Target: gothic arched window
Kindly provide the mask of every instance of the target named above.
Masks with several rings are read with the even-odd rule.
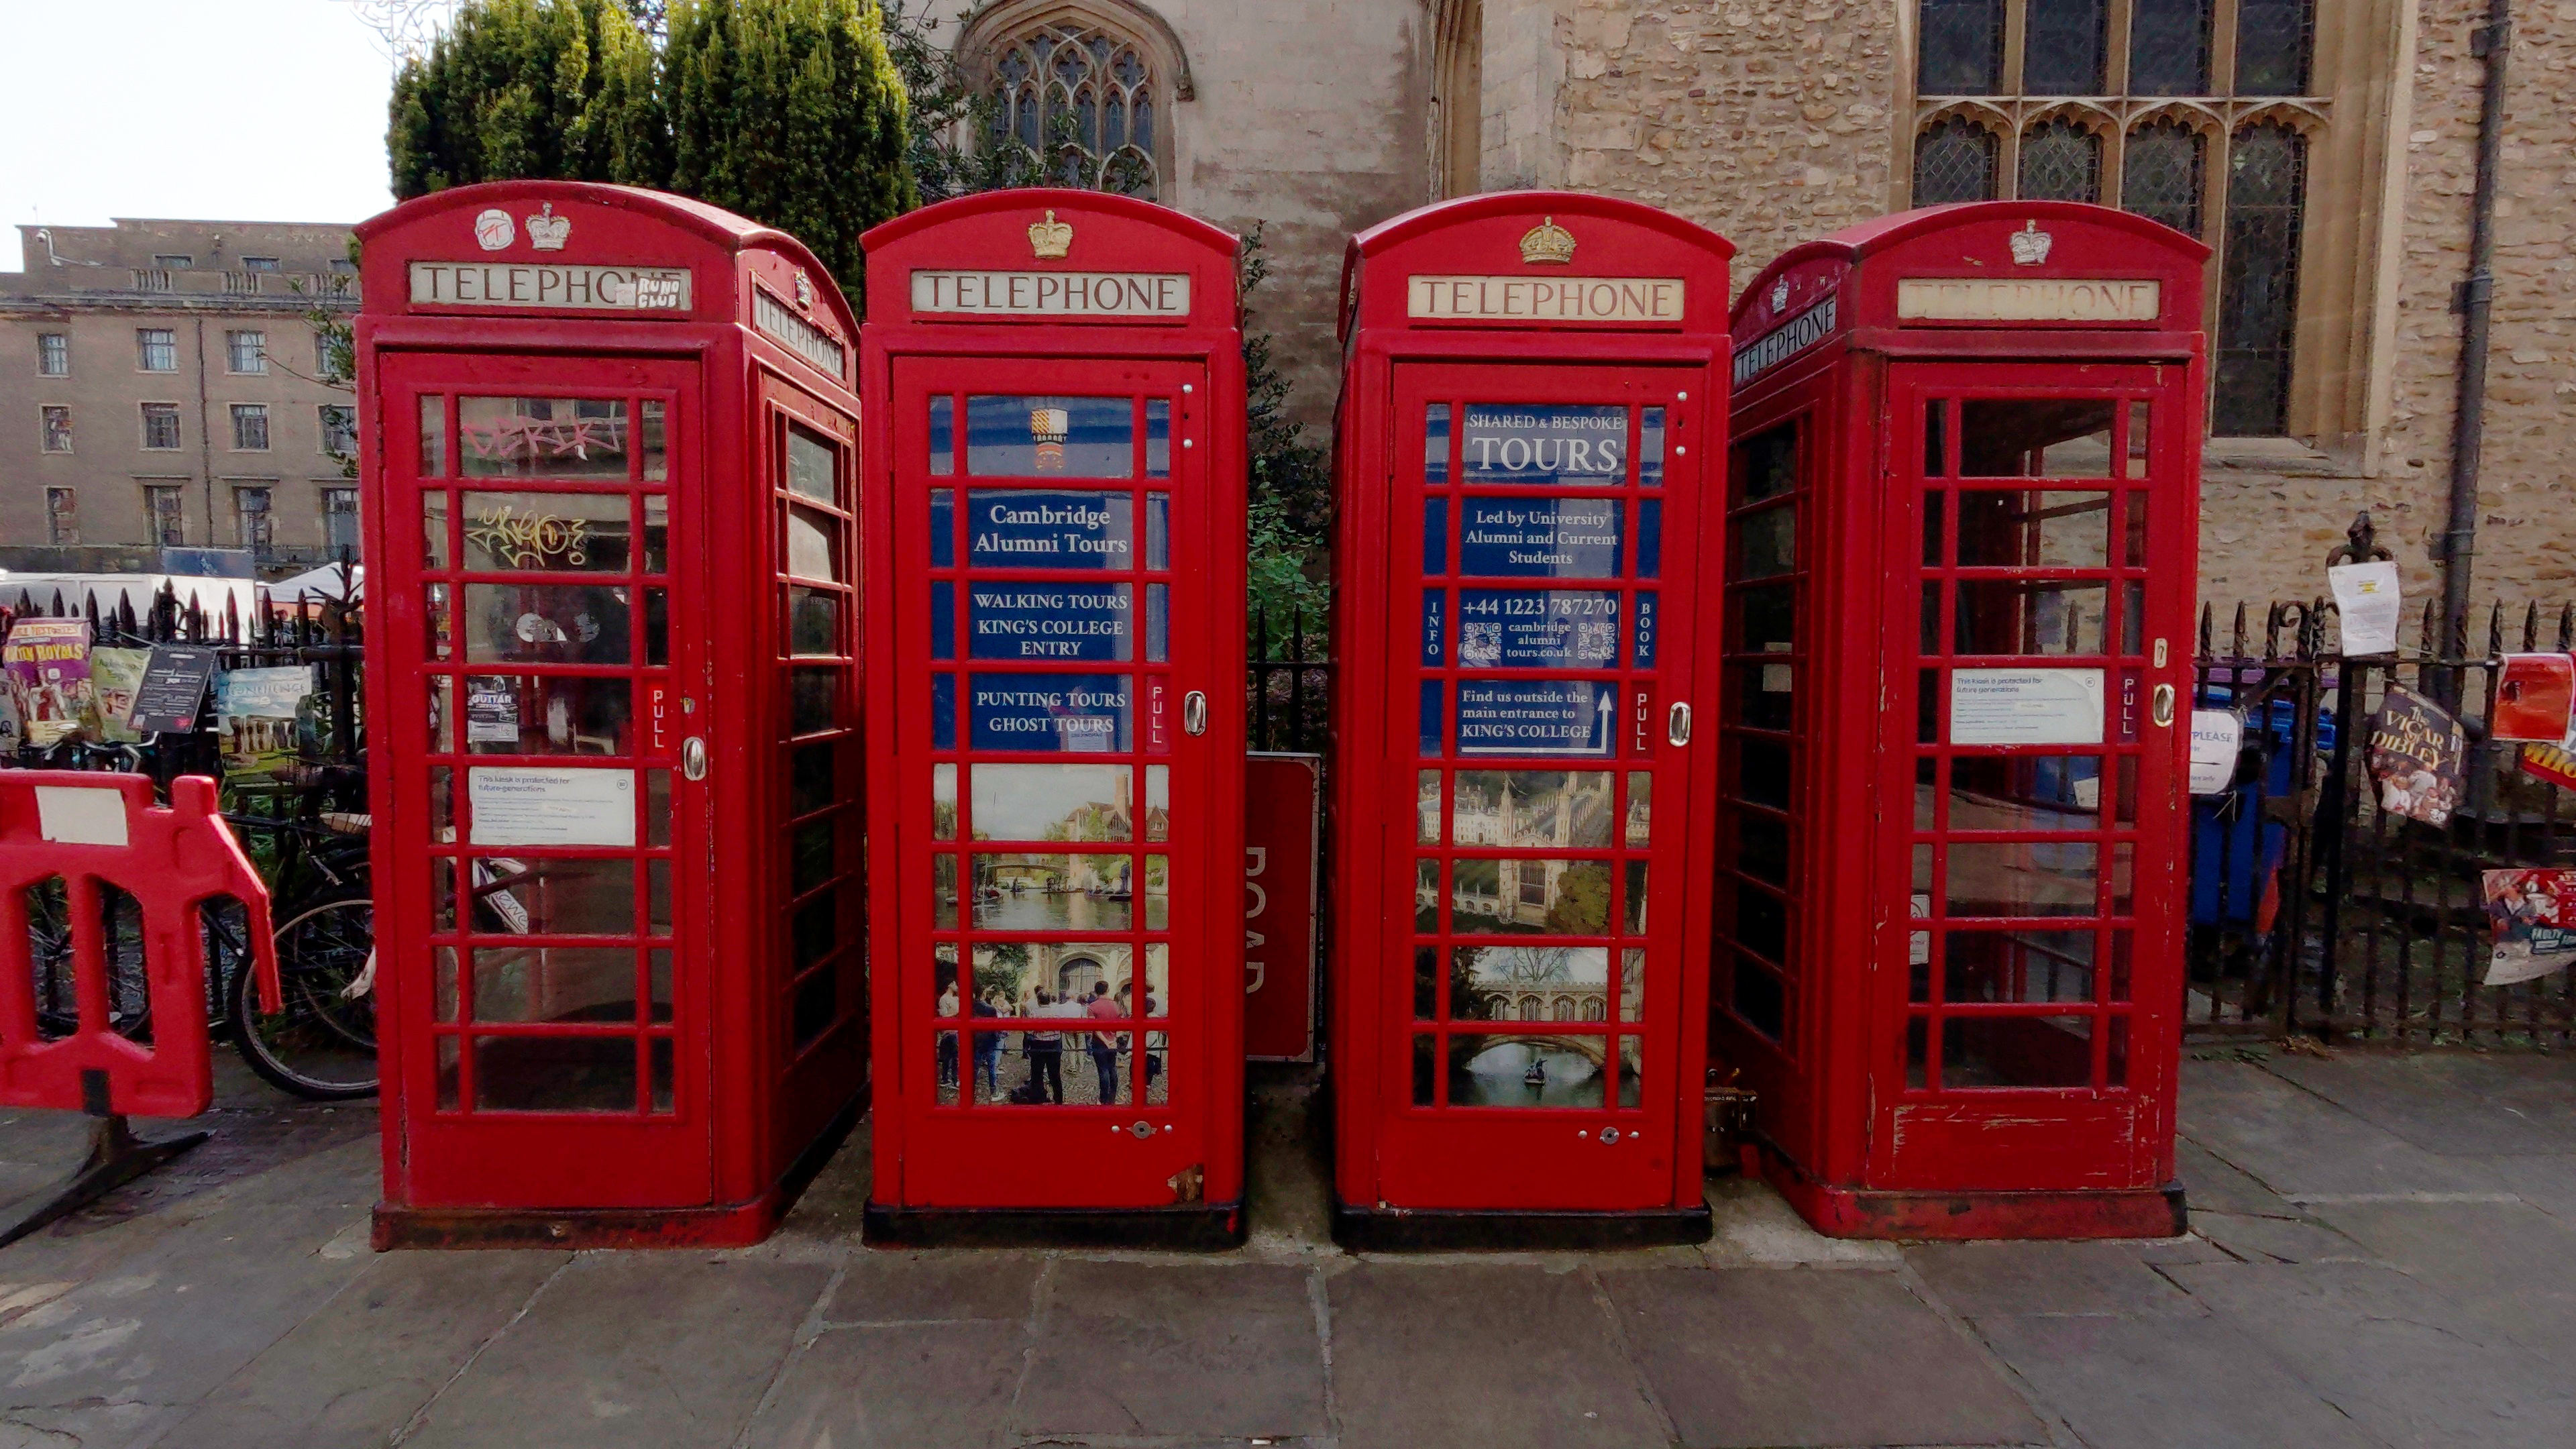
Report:
[[[1131,7],[1102,3],[1081,5],[1003,5],[993,7],[971,25],[965,41],[990,101],[989,144],[1016,150],[1053,183],[1163,200],[1170,145],[1171,103],[1189,96],[1185,69],[1169,51],[1168,32],[1144,13],[1121,17]]]

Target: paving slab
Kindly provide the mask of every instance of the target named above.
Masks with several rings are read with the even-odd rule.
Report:
[[[2177,1173],[2183,1183],[2187,1208],[2253,1216],[2299,1217],[2299,1209],[2244,1172],[2196,1142],[2185,1139],[2177,1142]]]
[[[1993,1315],[2137,1315],[2167,1313],[2199,1315],[2203,1310],[2144,1261],[2130,1244],[2114,1242],[2047,1243],[1983,1242],[1914,1246],[1905,1255],[1935,1297],[1951,1310],[1973,1319]]]
[[[793,1344],[796,1331],[829,1279],[824,1265],[669,1253],[585,1254],[537,1295],[529,1311],[497,1338],[453,1385],[431,1403],[407,1449],[487,1449],[500,1445],[540,1445],[547,1449],[694,1449],[729,1444],[745,1426]]]
[[[837,1325],[980,1320],[1028,1320],[1035,1312],[1035,1288],[1046,1261],[1039,1255],[1009,1253],[858,1251],[848,1259],[841,1278],[824,1305],[822,1318]]]
[[[1480,1449],[1626,1449],[1669,1443],[1670,1432],[1617,1343],[1584,1275],[1533,1266],[1453,1262],[1421,1264],[1370,1258],[1328,1280],[1334,1391],[1342,1449],[1428,1449],[1467,1445]]]
[[[2438,1156],[2262,1068],[2245,1062],[2184,1060],[2177,1129],[2281,1196],[2473,1190],[2476,1184],[2468,1166]]]
[[[2045,1428],[1953,1325],[1914,1296],[1896,1275],[1791,1269],[1750,1269],[1602,1274],[1602,1278],[1649,1383],[1690,1449],[1730,1449],[1734,1446],[1965,1445],[2046,1443]]]
[[[1713,1238],[1699,1251],[1709,1264],[1722,1268],[1759,1264],[1777,1266],[1825,1264],[1894,1269],[1902,1260],[1897,1244],[1872,1240],[1828,1238],[1811,1227],[1780,1193],[1759,1178],[1725,1177],[1710,1181],[1705,1192],[1713,1215]]]
[[[744,1436],[747,1449],[982,1449],[1019,1440],[1009,1433],[1012,1401],[1034,1342],[1023,1323],[975,1321],[829,1329],[799,1350],[788,1371]]]
[[[2170,1268],[2176,1282],[2366,1431],[2388,1444],[2489,1449],[2563,1449],[2576,1416],[2576,1396],[2562,1368],[2488,1331],[2431,1288],[2387,1266],[2352,1261],[2293,1265],[2251,1264]]]
[[[0,1411],[49,1406],[148,1404],[191,1406],[290,1331],[366,1268],[363,1254],[322,1252],[364,1212],[338,1202],[347,1172],[325,1152],[137,1221],[110,1225],[75,1239],[86,1277],[58,1276],[65,1264],[42,1233],[0,1254],[0,1272],[43,1300],[0,1327]]]
[[[2323,1224],[2306,1217],[2291,1219],[2196,1212],[2188,1214],[2192,1232],[2239,1260],[2263,1262],[2297,1263],[2362,1258],[2369,1255],[2361,1245]]]
[[[2316,1213],[2378,1258],[2435,1288],[2488,1329],[2542,1355],[2560,1354],[2576,1338],[2576,1226],[2523,1203],[2355,1203],[2320,1205]]]
[[[2489,1154],[2576,1151],[2576,1115],[2561,1105],[2542,1117],[2473,1090],[2474,1086],[2526,1090],[2530,1084],[2469,1068],[2429,1069],[2423,1057],[2353,1053],[2324,1058],[2285,1055],[2269,1063],[2271,1072],[2348,1110],[2429,1153],[2444,1157]],[[2576,1082],[2569,1082],[2565,1089],[2576,1094]]]
[[[2576,1055],[2565,1052],[2509,1052],[2441,1051],[2415,1054],[2402,1059],[2413,1072],[2471,1093],[2520,1116],[2559,1139],[2558,1152],[2576,1152]]]
[[[569,1253],[480,1251],[441,1253],[394,1253],[370,1258],[360,1277],[212,1393],[175,1431],[167,1443],[187,1449],[328,1449],[387,1442],[526,1304],[533,1293],[571,1260]]]
[[[2382,1449],[2379,1444],[2228,1324],[2208,1317],[2159,1315],[2143,1317],[2003,1317],[1977,1320],[1975,1326],[1990,1347],[2092,1449]]]
[[[2576,1221],[2576,1155],[2549,1155],[2541,1156],[2501,1156],[2465,1160],[2464,1165],[2474,1172],[2484,1187],[2515,1196],[2554,1217]]]
[[[1059,1259],[1046,1286],[1034,1357],[1019,1403],[1018,1427],[1033,1434],[1257,1436],[1295,1436],[1325,1433],[1324,1356],[1306,1268],[1255,1264],[1198,1265]]]

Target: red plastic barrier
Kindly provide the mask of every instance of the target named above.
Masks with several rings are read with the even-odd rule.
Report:
[[[230,896],[245,904],[254,978],[264,1009],[275,1010],[281,997],[265,885],[218,813],[215,781],[198,775],[174,780],[170,808],[155,806],[151,781],[141,776],[90,772],[0,771],[0,1105],[167,1117],[191,1117],[207,1109],[212,1093],[204,956],[197,907],[212,898]],[[49,1041],[39,1034],[28,904],[30,888],[57,876],[63,880],[72,947],[78,1026]],[[110,961],[101,891],[107,885],[122,890],[139,903],[150,1016],[149,1043],[131,1041],[110,1027]]]

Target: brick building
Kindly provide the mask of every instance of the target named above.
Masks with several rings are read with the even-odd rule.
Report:
[[[1291,366],[1304,416],[1321,424],[1335,392],[1334,283],[1344,236],[1440,195],[1531,185],[1602,191],[1671,208],[1737,241],[1739,283],[1793,242],[1926,201],[2050,196],[2105,201],[2155,216],[2209,241],[2214,381],[2204,503],[2203,597],[2221,602],[2315,595],[2325,550],[2366,507],[2398,554],[2414,598],[2438,589],[2460,346],[2451,293],[2464,276],[2483,64],[2471,54],[2480,0],[1293,0],[994,0],[971,15],[956,43],[1019,137],[1049,136],[1048,96],[1061,96],[1094,159],[1138,190],[1241,231],[1263,224],[1274,272],[1254,311]],[[2576,439],[2576,252],[2549,198],[2567,174],[2576,5],[2526,3],[2514,23],[2499,193],[2494,331],[2475,577],[2478,596],[2566,598],[2576,567],[2562,536],[2571,491],[2553,457]]]
[[[354,312],[357,293],[345,226],[121,219],[106,227],[20,227],[25,269],[0,275],[0,567],[31,571],[161,571],[167,548],[242,550],[266,574],[311,566],[357,545],[356,487],[344,463],[355,448],[353,396],[323,380],[328,366],[306,314],[317,305]]]

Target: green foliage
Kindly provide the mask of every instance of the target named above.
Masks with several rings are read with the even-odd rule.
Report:
[[[664,88],[671,124],[670,189],[779,227],[804,241],[854,296],[861,290],[860,233],[917,205],[918,193],[905,163],[907,99],[887,49],[876,4],[856,0],[681,0],[671,8],[664,57]]]
[[[658,185],[665,171],[665,123],[655,83],[653,50],[615,0],[481,0],[465,9],[424,55],[406,62],[394,85],[388,143],[394,194],[403,200],[457,185],[527,176]]]
[[[1257,617],[1266,615],[1275,631],[1284,631],[1293,614],[1303,613],[1309,652],[1319,657],[1328,646],[1326,619],[1331,593],[1324,579],[1331,527],[1331,478],[1326,448],[1305,441],[1303,428],[1288,415],[1290,384],[1273,359],[1269,334],[1247,329],[1243,348],[1247,391],[1247,453],[1250,499],[1248,577],[1250,606]],[[1241,294],[1248,300],[1269,271],[1261,227],[1245,239],[1237,267]],[[1262,652],[1276,658],[1285,643],[1276,643]]]
[[[932,12],[937,0],[881,0],[888,50],[911,102],[907,158],[924,204],[1000,189],[1066,184],[1044,168],[1037,154],[1022,146],[988,144],[996,129],[999,107],[995,97],[973,86],[954,52],[954,32],[943,38],[942,25],[963,26],[967,10],[945,23]],[[1051,150],[1076,143],[1073,115],[1059,109],[1050,126]]]

